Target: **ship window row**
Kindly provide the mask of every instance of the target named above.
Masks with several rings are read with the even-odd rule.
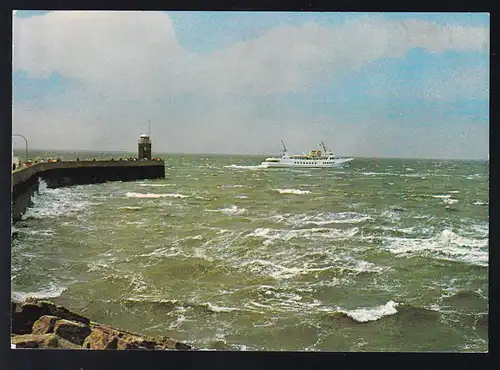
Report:
[[[301,161],[297,162],[294,163],[298,164],[315,164],[315,162],[304,162]],[[335,162],[323,162],[323,164],[332,164]]]

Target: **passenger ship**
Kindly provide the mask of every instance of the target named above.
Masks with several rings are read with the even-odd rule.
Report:
[[[323,150],[311,150],[309,154],[295,155],[288,155],[287,149],[282,139],[281,141],[283,148],[283,153],[281,157],[268,157],[260,164],[265,167],[290,167],[313,168],[325,168],[342,167],[347,165],[355,158],[349,157],[337,157],[334,153],[329,151],[322,141],[320,145]]]

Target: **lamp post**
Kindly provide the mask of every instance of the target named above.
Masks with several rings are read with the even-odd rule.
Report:
[[[28,162],[28,141],[25,136],[24,136],[20,134],[12,134],[12,136],[16,136],[21,137],[24,139],[25,143],[25,162]]]

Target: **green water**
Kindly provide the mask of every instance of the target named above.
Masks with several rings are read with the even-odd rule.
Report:
[[[488,351],[488,162],[429,160],[357,159],[347,169],[263,169],[258,166],[262,157],[189,155],[167,155],[166,179],[98,184],[55,189],[42,188],[22,221],[15,224],[12,251],[12,286],[14,297],[41,296],[83,313],[96,321],[147,334],[167,335],[204,349],[335,351]],[[90,154],[97,158],[127,154]],[[62,154],[83,158],[87,153]]]

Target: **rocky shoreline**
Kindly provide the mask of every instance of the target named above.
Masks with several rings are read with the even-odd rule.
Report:
[[[32,298],[28,298],[23,302],[17,302],[11,301],[11,317],[12,321],[11,336],[12,347],[19,348],[75,349],[84,349],[103,350],[107,349],[126,350],[134,349],[145,350],[189,350],[193,347],[168,337],[152,337],[119,329],[103,324],[93,322],[88,318],[73,312],[61,306],[56,305],[49,301]]]

